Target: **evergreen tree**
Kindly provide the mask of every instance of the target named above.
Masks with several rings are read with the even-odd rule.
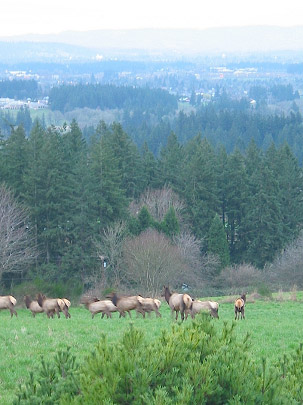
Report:
[[[153,225],[153,219],[146,206],[143,206],[140,210],[138,217],[139,233],[142,232],[147,229]]]
[[[142,171],[141,166],[141,159],[137,148],[128,135],[123,130],[121,125],[115,122],[111,127],[109,131],[105,133],[103,142],[106,143],[106,148],[112,150],[112,154],[114,155],[117,162],[117,167],[120,173],[121,179],[121,185],[125,192],[127,197],[134,198],[138,196],[142,190],[143,180],[141,176]]]
[[[23,196],[28,207],[29,207],[31,214],[31,220],[34,224],[36,245],[38,249],[42,227],[41,229],[41,223],[43,220],[43,215],[42,213],[43,209],[42,205],[44,200],[44,196],[46,191],[44,185],[44,177],[43,179],[44,172],[42,168],[42,150],[45,139],[44,130],[38,121],[35,122],[27,142],[27,154],[30,156],[29,163],[24,175],[24,186],[25,190]]]
[[[93,228],[96,234],[100,233],[102,229],[109,225],[113,222],[126,217],[126,210],[128,203],[128,199],[126,196],[126,192],[122,184],[122,174],[119,165],[119,157],[116,156],[112,147],[107,141],[104,135],[101,139],[95,138],[89,149],[89,164],[88,162],[89,178],[88,191],[90,224]]]
[[[86,144],[83,138],[82,133],[76,121],[74,119],[70,126],[71,130],[65,133],[62,138],[64,150],[64,155],[66,179],[66,186],[67,184],[65,206],[67,207],[66,220],[62,226],[64,234],[64,245],[62,263],[62,271],[68,278],[74,275],[79,276],[79,273],[83,273],[85,269],[94,267],[91,260],[91,244],[92,228],[89,223],[88,218],[88,194],[87,185],[89,181],[87,167],[87,153]]]
[[[161,150],[160,157],[160,169],[162,184],[167,184],[171,186],[174,191],[178,192],[180,188],[180,175],[184,158],[182,147],[180,145],[174,132],[171,132],[168,138],[166,147]]]
[[[219,195],[217,185],[218,178],[215,163],[215,156],[212,148],[206,139],[201,140],[199,136],[190,142],[190,146],[186,150],[186,161],[183,173],[183,179],[184,187],[183,196],[187,204],[186,213],[191,224],[195,235],[198,239],[202,239],[207,236],[212,219],[219,210]]]
[[[230,249],[230,254],[233,262],[239,262],[242,260],[241,241],[246,238],[241,232],[241,227],[245,218],[248,196],[247,183],[248,181],[245,169],[244,160],[240,152],[237,150],[229,156],[226,169],[227,173],[226,184],[224,185],[226,192],[226,208],[225,212],[227,219],[225,223],[228,236],[228,240]]]
[[[250,186],[250,192],[245,220],[245,223],[242,224],[241,231],[246,235],[247,239],[245,249],[244,260],[253,264],[261,268],[267,263],[272,261],[276,253],[282,248],[283,244],[282,221],[281,206],[277,197],[278,195],[279,186],[273,172],[263,163],[259,169],[255,171],[251,179]]]
[[[161,228],[166,234],[172,238],[173,236],[177,235],[180,231],[180,227],[179,222],[177,218],[175,210],[173,206],[171,206],[167,212],[161,224]]]
[[[230,264],[230,258],[226,232],[225,232],[223,224],[218,214],[216,214],[213,219],[209,230],[208,237],[208,252],[213,254],[219,257],[220,261],[220,269],[221,269]]]
[[[148,188],[156,188],[160,186],[160,172],[158,167],[158,163],[153,154],[148,148],[147,144],[145,142],[143,146],[142,159],[142,189],[144,190]]]
[[[5,181],[14,191],[16,195],[20,195],[24,193],[23,177],[28,165],[28,158],[26,146],[27,141],[24,129],[22,125],[19,125],[16,129],[12,129],[11,135],[3,145],[3,149],[2,154],[4,162],[3,163],[3,177]]]

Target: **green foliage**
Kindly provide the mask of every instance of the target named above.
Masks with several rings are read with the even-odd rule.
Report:
[[[190,404],[256,404],[266,403],[277,404],[288,396],[282,392],[274,372],[265,372],[265,366],[262,373],[249,354],[249,342],[248,337],[235,341],[234,324],[230,326],[224,325],[222,332],[218,333],[209,318],[204,315],[189,325],[175,325],[171,332],[164,332],[157,341],[149,342],[141,331],[131,326],[119,343],[113,345],[103,336],[95,351],[88,359],[81,371],[80,384],[80,394],[63,403],[96,404]]]
[[[143,206],[140,210],[139,214],[138,215],[138,219],[139,233],[142,232],[152,226],[153,222],[153,219],[146,206]]]
[[[173,206],[171,206],[165,215],[163,220],[161,224],[161,227],[165,234],[171,237],[178,234],[180,231],[180,227],[179,223],[175,210]]]
[[[208,251],[218,256],[221,264],[221,268],[225,267],[225,266],[229,265],[230,261],[229,251],[227,239],[223,224],[218,214],[216,214],[210,227],[208,238]]]
[[[43,404],[48,405],[60,403],[60,398],[69,397],[79,392],[78,381],[78,366],[75,360],[75,356],[72,356],[69,347],[64,351],[59,351],[52,362],[46,362],[42,357],[41,363],[35,375],[31,372],[28,380],[25,384],[20,386],[16,394],[18,398],[13,401],[13,405],[38,405]]]

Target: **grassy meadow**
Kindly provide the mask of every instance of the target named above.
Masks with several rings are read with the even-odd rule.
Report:
[[[168,306],[164,301],[160,310],[163,318],[156,318],[154,314],[149,318],[144,319],[138,317],[134,314],[132,320],[128,318],[119,319],[118,314],[114,314],[112,319],[102,319],[98,313],[93,320],[90,314],[84,307],[70,308],[71,319],[66,320],[62,314],[60,319],[47,319],[44,314],[38,314],[34,319],[29,310],[22,308],[17,308],[18,316],[11,319],[8,309],[0,312],[0,403],[4,405],[12,403],[17,386],[27,380],[30,371],[34,372],[42,355],[46,359],[52,358],[57,350],[64,349],[68,344],[80,363],[91,352],[103,333],[107,335],[109,340],[113,342],[120,338],[131,322],[138,328],[142,328],[149,339],[157,339],[163,329],[169,329],[173,323]],[[266,357],[269,362],[276,362],[284,353],[289,354],[303,342],[303,302],[302,293],[298,293],[296,301],[290,299],[290,293],[282,299],[267,301],[261,300],[249,301],[249,295],[245,313],[246,317],[245,321],[237,321],[236,336],[240,344],[242,338],[249,332],[251,343],[251,350],[256,360],[261,362],[261,357]],[[217,298],[220,303],[219,313],[220,319],[212,321],[219,332],[225,322],[231,323],[234,318],[233,299]]]

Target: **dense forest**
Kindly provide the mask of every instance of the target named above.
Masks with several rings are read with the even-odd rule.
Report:
[[[215,149],[204,136],[199,135],[180,143],[175,133],[171,132],[157,159],[145,144],[141,152],[119,123],[107,126],[102,121],[90,139],[85,139],[76,121],[72,121],[70,129],[60,133],[52,126],[45,130],[39,122],[35,122],[28,138],[22,125],[12,129],[9,138],[1,140],[0,178],[13,192],[15,197],[29,210],[29,221],[27,225],[39,253],[34,264],[23,270],[23,276],[44,278],[48,280],[73,280],[82,284],[89,282],[90,278],[100,267],[100,255],[97,246],[101,247],[111,266],[112,272],[106,275],[108,286],[127,278],[124,274],[114,272],[114,256],[110,257],[104,238],[122,220],[124,224],[123,237],[135,238],[140,236],[150,228],[175,244],[176,237],[186,234],[198,241],[201,255],[215,254],[220,259],[215,271],[231,263],[250,263],[261,269],[268,263],[272,262],[277,254],[298,236],[302,226],[302,173],[297,160],[287,144],[276,147],[273,143],[263,152],[252,139],[243,152],[236,148],[228,154],[223,146]],[[169,188],[174,195],[162,216],[154,215],[146,194]],[[123,262],[117,265],[122,273],[134,259],[124,251]],[[187,266],[192,260],[192,254],[186,252],[184,262]],[[186,272],[183,267],[183,277],[180,281],[186,281]],[[129,277],[128,282],[132,286],[135,281]],[[176,206],[177,200],[182,202],[181,208]],[[160,199],[155,203],[159,212]],[[7,280],[12,276],[3,273]],[[199,267],[198,272],[203,273],[204,269]]]
[[[167,114],[177,108],[177,101],[176,97],[160,89],[153,89],[135,88],[127,86],[119,87],[113,85],[87,84],[78,84],[73,86],[67,85],[52,88],[49,95],[49,101],[50,105],[53,110],[58,110],[62,112],[85,107],[96,109],[120,109],[124,108],[129,109],[135,109],[140,107],[143,111],[148,110],[155,113],[157,109],[161,111],[161,115]]]
[[[20,80],[14,79],[16,80],[0,80],[0,97],[3,98],[19,99],[24,100],[28,98],[36,99],[39,93],[39,88],[37,80]]]

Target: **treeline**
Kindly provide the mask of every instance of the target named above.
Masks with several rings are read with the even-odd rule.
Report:
[[[58,87],[54,87],[50,90],[49,99],[50,106],[52,110],[57,110],[64,112],[72,110],[76,108],[83,108],[85,107],[94,109],[98,108],[103,109],[134,109],[139,107],[143,110],[148,110],[151,112],[161,111],[161,116],[177,109],[177,98],[166,91],[159,89],[137,88],[124,86],[118,87],[114,85],[86,84],[77,84],[75,85],[65,85]]]
[[[39,91],[37,81],[33,80],[19,80],[16,79],[12,80],[4,80],[0,81],[0,98],[8,98],[25,100],[28,98],[37,99]]]
[[[163,119],[153,126],[148,119],[148,115],[144,117],[138,110],[132,116],[124,115],[123,126],[140,147],[146,141],[150,149],[158,156],[171,131],[175,132],[180,143],[184,144],[199,133],[208,139],[214,148],[219,148],[222,144],[229,153],[237,148],[244,152],[253,138],[257,146],[264,151],[273,143],[278,147],[286,143],[290,146],[301,166],[303,161],[303,134],[302,115],[298,112],[293,111],[288,115],[266,115],[261,112],[247,110],[245,101],[233,102],[234,108],[230,109],[231,103],[221,98],[218,103],[201,108],[187,115],[182,111],[171,121]]]
[[[167,145],[161,149],[159,158],[155,158],[146,145],[141,152],[119,124],[114,124],[108,127],[102,121],[92,137],[86,141],[74,120],[69,131],[59,134],[52,126],[46,130],[36,121],[28,139],[22,126],[15,128],[7,139],[1,141],[0,180],[8,185],[28,208],[30,215],[30,228],[34,233],[35,243],[40,252],[33,271],[37,276],[63,280],[74,279],[82,280],[101,266],[96,251],[96,243],[107,229],[120,220],[126,221],[128,234],[138,235],[150,226],[172,238],[183,229],[189,230],[201,244],[201,254],[210,253],[219,255],[222,265],[230,263],[251,263],[260,268],[274,259],[275,255],[297,237],[302,226],[303,207],[302,202],[302,172],[294,155],[286,144],[276,148],[273,144],[263,153],[252,140],[243,154],[236,148],[229,156],[223,147],[217,150],[212,147],[208,140],[199,135],[181,145],[173,132],[169,135]],[[147,190],[158,190],[168,185],[184,203],[178,215],[171,210],[163,222],[153,219],[148,204],[143,204],[132,214],[129,209],[130,202],[138,201]]]

